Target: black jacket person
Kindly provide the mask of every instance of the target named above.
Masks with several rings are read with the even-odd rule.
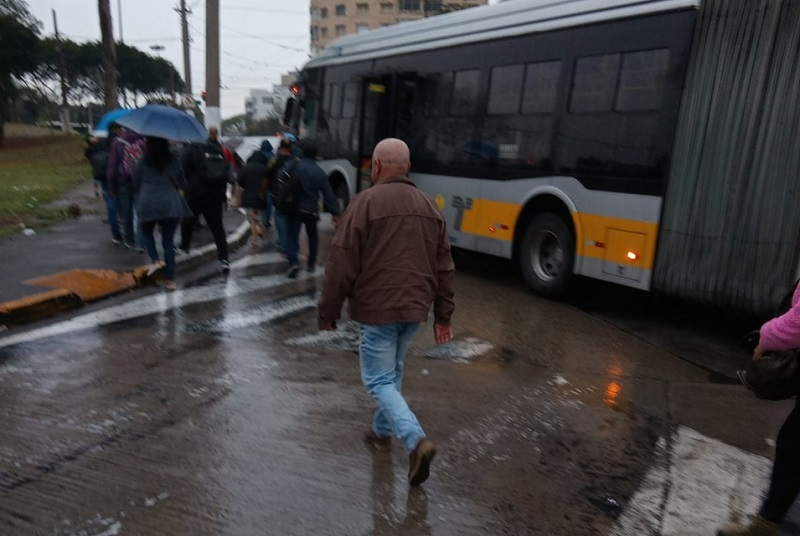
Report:
[[[230,173],[230,169],[225,161],[223,150],[215,136],[211,136],[205,144],[191,144],[186,146],[182,155],[182,162],[187,181],[186,199],[194,215],[193,219],[184,219],[181,224],[181,239],[179,247],[180,252],[189,252],[195,221],[199,215],[203,216],[215,242],[221,269],[226,274],[229,270],[227,240],[222,220],[222,215]]]

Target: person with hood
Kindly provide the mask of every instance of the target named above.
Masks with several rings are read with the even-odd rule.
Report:
[[[335,225],[341,212],[339,206],[338,198],[334,194],[327,175],[316,162],[317,150],[316,144],[310,140],[305,140],[298,141],[299,157],[295,162],[290,162],[287,166],[292,166],[291,170],[287,169],[287,173],[297,173],[300,185],[300,194],[297,212],[293,214],[286,214],[287,221],[286,242],[284,246],[289,264],[287,276],[294,279],[299,274],[299,263],[298,258],[300,229],[304,226],[308,242],[307,272],[312,273],[316,270],[316,262],[319,244],[317,223],[319,219],[319,201],[322,196],[324,209],[331,214]]]
[[[123,239],[119,224],[117,201],[111,194],[108,184],[107,175],[108,163],[111,143],[118,133],[121,126],[113,121],[108,128],[108,137],[89,137],[85,155],[91,164],[95,186],[100,188],[106,208],[108,222],[112,236],[111,240],[113,244],[121,244]]]
[[[265,233],[262,221],[262,214],[267,194],[267,183],[266,174],[268,159],[262,150],[255,150],[240,171],[237,178],[237,187],[242,190],[240,208],[245,209],[250,228],[252,245],[257,245],[259,238],[265,238]]]
[[[145,141],[142,136],[131,130],[123,127],[119,131],[118,135],[111,140],[106,175],[110,195],[116,200],[123,223],[122,237],[126,248],[144,251],[141,235],[141,230],[135,208],[137,203],[136,194],[132,177],[136,164],[143,154]]]
[[[214,127],[210,127],[208,140],[203,144],[190,144],[186,146],[182,155],[182,165],[187,180],[186,199],[194,217],[182,221],[181,226],[181,238],[178,250],[184,253],[189,251],[195,222],[199,215],[203,216],[215,242],[221,271],[226,275],[230,270],[227,241],[222,219],[223,207],[227,200],[227,192],[228,182],[231,176],[231,169],[225,158],[222,146],[218,139],[218,130]]]
[[[176,290],[175,278],[176,264],[175,259],[174,236],[183,214],[183,202],[181,198],[186,182],[179,159],[171,153],[168,140],[158,137],[147,137],[144,155],[133,173],[133,184],[138,193],[138,211],[142,222],[143,240],[152,263],[147,275],[153,275],[162,265],[153,235],[156,225],[160,228],[166,280],[162,285],[168,290]]]
[[[276,193],[277,178],[279,173],[283,170],[285,165],[294,157],[294,144],[288,138],[284,137],[280,141],[277,154],[270,159],[267,165],[266,176],[268,184],[268,196],[271,209],[274,207],[274,197]],[[275,225],[280,249],[285,252],[286,244],[287,219],[275,209],[273,218]]]

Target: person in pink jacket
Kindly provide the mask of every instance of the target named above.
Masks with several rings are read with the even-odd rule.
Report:
[[[718,536],[779,536],[783,520],[800,491],[800,402],[796,402],[795,407],[786,420],[777,436],[775,456],[768,493],[757,516],[748,525],[730,526],[717,531]],[[754,351],[753,359],[758,360],[767,352],[800,348],[800,284],[793,293],[791,309],[767,322],[760,328],[759,344]]]

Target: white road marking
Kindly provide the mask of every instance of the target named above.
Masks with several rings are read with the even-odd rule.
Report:
[[[211,319],[193,324],[191,328],[201,332],[222,333],[261,324],[299,312],[315,308],[317,304],[317,296],[304,295],[292,297],[254,309],[242,311],[232,311],[227,313],[220,319]]]
[[[48,326],[0,338],[0,348],[33,341],[117,322],[165,312],[190,305],[224,299],[261,290],[278,287],[293,282],[309,279],[314,279],[315,275],[302,272],[296,279],[290,281],[283,274],[240,279],[231,278],[223,283],[157,294],[136,299],[123,304],[83,315]]]
[[[658,442],[655,462],[609,536],[634,536],[650,535],[673,536],[696,536],[714,534],[717,528],[732,521],[741,522],[757,512],[764,492],[768,484],[771,460],[745,452],[686,427],[679,427],[669,444],[663,438]]]

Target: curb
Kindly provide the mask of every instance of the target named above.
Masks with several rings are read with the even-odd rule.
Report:
[[[88,303],[98,301],[109,296],[119,294],[120,290],[97,296],[90,301],[86,301],[72,291],[64,289],[54,289],[12,301],[0,303],[0,333],[14,327],[29,323],[82,307]],[[189,254],[176,256],[176,265],[190,267],[198,265],[205,261],[210,257],[216,257],[216,245],[212,243],[191,251]],[[132,290],[142,286],[150,284],[157,280],[162,270],[148,275],[150,264],[136,267],[129,272],[132,277],[132,284],[121,290]],[[245,220],[227,238],[228,246],[233,250],[237,249],[249,238],[250,226]]]

